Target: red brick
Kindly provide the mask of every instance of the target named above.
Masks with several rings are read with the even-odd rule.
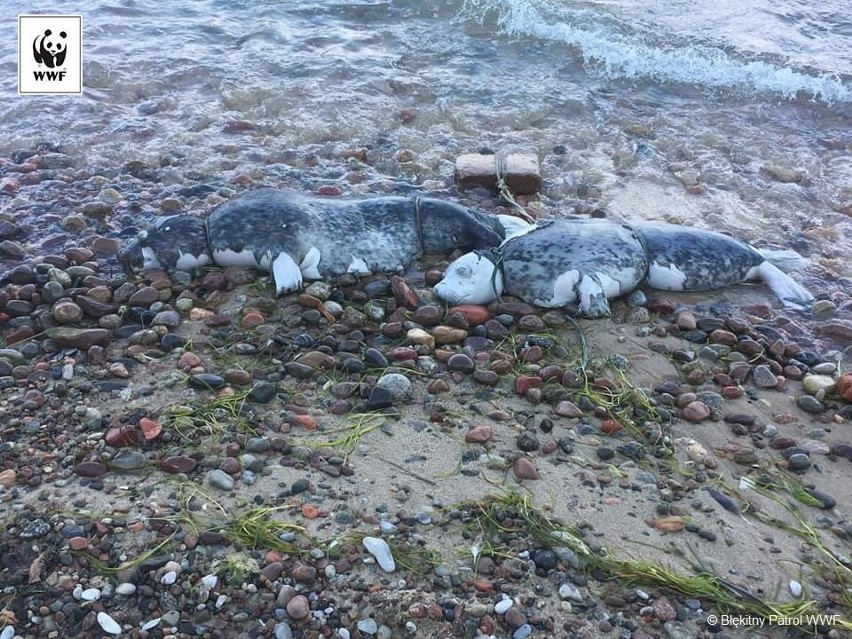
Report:
[[[537,155],[525,153],[517,154],[509,154],[505,157],[506,183],[510,191],[516,194],[533,194],[539,191],[541,184],[541,172]],[[461,187],[482,187],[492,189],[497,188],[497,169],[494,155],[472,154],[467,154],[458,157],[456,161],[455,177]]]

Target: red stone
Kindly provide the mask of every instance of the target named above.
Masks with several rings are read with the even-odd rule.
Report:
[[[174,456],[162,460],[160,464],[160,469],[164,472],[172,474],[185,473],[190,473],[196,468],[197,463],[193,458],[186,456]]]
[[[253,123],[245,120],[229,120],[223,125],[222,129],[223,133],[235,133],[250,132],[256,130],[257,126]]]
[[[69,538],[68,543],[71,550],[77,551],[81,551],[87,549],[89,545],[87,538],[79,536]]]
[[[493,434],[492,427],[486,424],[474,425],[466,434],[465,441],[469,443],[484,443],[490,440]]]
[[[456,313],[460,313],[465,316],[470,326],[475,326],[486,323],[487,321],[491,319],[491,314],[485,307],[474,305],[460,305],[450,309],[448,314],[452,315]]]
[[[135,428],[128,425],[110,428],[105,435],[105,440],[108,445],[115,448],[130,447],[135,445],[137,441],[137,436]]]
[[[291,425],[313,431],[317,429],[317,422],[311,415],[294,415],[288,420]]]
[[[540,478],[534,462],[530,459],[526,457],[520,457],[513,463],[513,472],[518,480],[536,480]]]
[[[523,375],[516,378],[515,383],[515,393],[521,396],[526,395],[529,390],[533,388],[537,388],[541,386],[542,382],[541,378],[532,376],[523,376]]]
[[[416,360],[417,356],[417,352],[415,348],[407,346],[402,347],[396,347],[391,349],[387,354],[387,358],[392,361],[412,360]]]
[[[684,407],[682,415],[685,420],[694,423],[700,422],[706,420],[710,415],[710,409],[702,401],[695,401],[691,402]]]
[[[395,275],[391,277],[391,287],[395,298],[398,304],[410,310],[414,310],[418,308],[419,302],[417,295],[408,285],[402,277]]]
[[[320,195],[327,196],[340,196],[343,192],[341,188],[333,185],[322,185],[316,189],[316,193]]]
[[[151,441],[157,438],[160,434],[162,430],[162,426],[158,423],[148,418],[144,417],[139,420],[139,426],[145,440],[147,441]]]
[[[99,477],[105,474],[108,470],[106,466],[98,462],[80,462],[75,467],[75,472],[79,477],[94,478]]]

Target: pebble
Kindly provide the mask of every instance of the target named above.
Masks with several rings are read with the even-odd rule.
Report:
[[[703,421],[710,417],[711,412],[709,406],[698,400],[691,402],[684,407],[682,413],[683,418],[687,421],[695,423]]]
[[[811,395],[815,395],[821,391],[824,393],[832,392],[836,386],[836,382],[833,377],[826,375],[812,375],[806,375],[802,380],[802,384],[806,392]]]
[[[363,538],[362,543],[367,551],[375,558],[382,570],[388,573],[394,572],[396,568],[394,560],[387,542],[382,539],[369,536]]]
[[[104,612],[99,612],[96,618],[98,623],[103,631],[113,635],[119,635],[122,631],[121,627],[110,615]]]
[[[512,635],[513,639],[527,639],[532,633],[532,627],[529,623],[525,623],[516,629]]]
[[[562,400],[554,407],[554,412],[558,415],[571,418],[578,418],[582,417],[583,413],[575,404],[567,400]]]
[[[494,612],[497,614],[503,614],[507,612],[509,608],[513,607],[513,600],[507,597],[502,599],[494,605]]]
[[[447,362],[447,368],[452,371],[468,374],[473,373],[476,369],[475,364],[469,356],[463,353],[456,353],[451,356]]]
[[[371,635],[375,635],[378,630],[378,626],[376,621],[372,618],[369,618],[358,621],[356,625],[359,631],[364,634]]]
[[[777,386],[778,381],[776,376],[767,365],[762,364],[755,367],[753,371],[753,378],[755,385],[761,388],[773,388]]]
[[[308,616],[310,612],[310,603],[305,595],[297,594],[286,604],[285,608],[289,616],[294,619],[302,619]]]
[[[513,463],[513,471],[517,480],[535,480],[539,479],[539,474],[534,462],[530,459],[526,457],[520,457]]]
[[[825,408],[823,404],[817,399],[811,395],[802,395],[797,398],[796,403],[799,408],[808,413],[815,414],[823,412]]]
[[[409,397],[411,393],[411,381],[404,375],[397,373],[387,373],[379,378],[376,384],[376,388],[386,389],[392,396],[394,400],[403,400]]]
[[[565,600],[571,600],[579,602],[583,602],[583,598],[578,588],[569,582],[565,582],[559,587],[558,592],[560,599]]]
[[[465,441],[469,443],[484,443],[490,440],[492,436],[492,427],[487,424],[479,424],[474,426],[465,434]]]
[[[232,477],[222,470],[218,469],[214,469],[207,473],[207,481],[210,486],[226,492],[232,491],[235,485],[235,481]]]

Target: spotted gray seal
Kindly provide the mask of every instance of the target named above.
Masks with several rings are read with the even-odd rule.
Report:
[[[119,261],[128,273],[159,268],[195,271],[208,265],[248,267],[271,271],[278,294],[300,289],[303,279],[319,279],[347,274],[367,275],[372,273],[402,271],[413,260],[425,254],[448,253],[456,249],[469,250],[498,246],[504,237],[504,226],[498,216],[489,216],[451,202],[431,198],[379,197],[362,199],[330,198],[271,188],[261,188],[241,195],[217,207],[206,220],[190,215],[171,216],[160,219],[119,252]]]
[[[720,233],[662,223],[624,224],[608,220],[554,220],[530,228],[527,232],[506,240],[498,249],[467,253],[449,265],[443,279],[433,288],[437,296],[451,303],[485,304],[495,299],[505,291],[537,306],[555,308],[577,303],[581,316],[601,317],[610,315],[608,300],[630,292],[641,285],[668,291],[704,291],[750,280],[762,280],[785,305],[801,308],[814,299],[811,294],[769,260],[788,255],[761,252],[745,243]]]

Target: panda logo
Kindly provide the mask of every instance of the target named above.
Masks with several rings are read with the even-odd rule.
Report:
[[[63,65],[67,51],[67,43],[64,41],[67,35],[65,31],[60,31],[57,39],[53,36],[52,31],[48,28],[43,34],[36,36],[33,42],[33,52],[34,58],[37,63],[46,65],[49,68],[59,67]]]

